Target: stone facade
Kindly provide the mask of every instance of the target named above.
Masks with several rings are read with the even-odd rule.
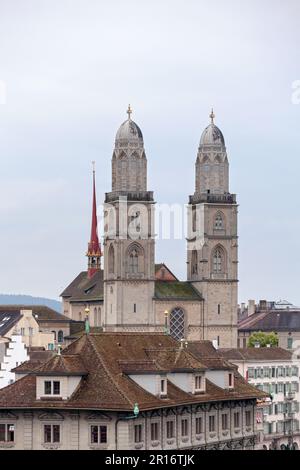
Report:
[[[196,163],[196,187],[188,207],[187,280],[196,292],[182,295],[180,283],[166,266],[155,268],[154,194],[147,189],[147,163],[142,132],[133,120],[129,109],[129,119],[122,124],[117,132],[112,160],[112,191],[105,196],[104,213],[104,261],[103,280],[99,285],[97,279],[93,290],[93,277],[88,280],[89,284],[80,295],[69,296],[73,283],[62,293],[65,315],[75,320],[84,320],[84,311],[87,305],[90,310],[90,326],[101,326],[107,331],[163,331],[167,326],[172,334],[172,315],[177,310],[177,317],[181,316],[185,324],[179,330],[189,340],[207,339],[217,341],[220,347],[229,347],[237,344],[237,268],[238,264],[237,207],[235,195],[229,193],[228,159],[223,135],[213,122],[202,133]],[[157,281],[174,286],[172,295],[157,295]],[[82,286],[84,273],[78,276],[78,285]],[[168,313],[167,321],[165,314],[166,309]]]
[[[254,448],[256,432],[255,413],[256,404],[250,400],[236,404],[232,402],[180,407],[141,413],[137,418],[127,419],[130,414],[117,414],[113,412],[108,412],[72,410],[52,410],[46,411],[42,409],[32,410],[14,410],[0,411],[0,424],[13,426],[14,437],[13,441],[0,442],[0,449],[29,450],[59,449],[64,450],[121,450],[200,449],[246,449],[250,450]],[[94,426],[106,428],[106,442],[93,443],[91,433]],[[45,442],[45,426],[51,426],[53,440],[53,426],[59,426],[59,435],[58,442]],[[167,422],[172,422],[174,427],[172,437],[167,438]],[[240,413],[239,427],[234,427],[234,413]],[[223,430],[222,421],[222,415],[227,415],[227,427]],[[246,426],[246,411],[250,412],[250,423]],[[141,433],[139,437],[135,431],[135,426],[141,426]],[[157,422],[156,434],[152,431],[151,437],[151,426]],[[181,425],[183,420],[187,422],[186,426]],[[214,428],[212,421],[213,416]]]

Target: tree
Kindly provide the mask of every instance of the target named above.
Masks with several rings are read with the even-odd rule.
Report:
[[[269,333],[265,333],[261,331],[257,332],[253,332],[249,338],[248,345],[248,347],[255,347],[255,343],[258,343],[260,347],[265,347],[269,344],[271,346],[278,346],[278,337],[277,333],[273,332]]]

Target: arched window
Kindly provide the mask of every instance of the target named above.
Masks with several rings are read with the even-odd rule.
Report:
[[[58,339],[58,343],[62,343],[64,339],[63,331],[61,330],[59,330],[58,333],[57,337]]]
[[[223,248],[219,246],[217,247],[216,247],[213,253],[213,259],[212,257],[213,267],[213,272],[216,273],[224,273],[224,264],[225,266],[224,257],[225,257]]]
[[[175,307],[171,312],[170,317],[170,334],[174,339],[179,340],[183,338],[184,338],[185,328],[184,314],[183,310],[179,307]]]
[[[97,319],[97,309],[95,306],[94,311],[94,326],[98,326]]]
[[[218,212],[215,217],[214,222],[214,229],[219,230],[225,229],[224,228],[224,220],[223,215],[219,212]]]
[[[56,331],[52,331],[50,332],[54,334],[54,340],[56,340]]]
[[[132,273],[138,273],[138,251],[135,249],[134,249],[130,252],[129,257],[129,272]]]
[[[101,309],[102,308],[98,307],[98,317],[97,326],[101,326]]]
[[[114,248],[112,244],[111,244],[109,248],[108,255],[108,268],[109,274],[113,274],[114,273],[115,257],[114,252]]]
[[[192,274],[197,274],[198,272],[198,255],[196,250],[193,250],[192,253],[192,257],[191,261],[192,265]]]

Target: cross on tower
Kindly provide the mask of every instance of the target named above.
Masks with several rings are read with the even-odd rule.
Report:
[[[214,121],[215,115],[213,111],[213,110],[212,108],[210,116],[211,120],[211,123],[214,124]]]
[[[128,117],[128,119],[131,119],[132,110],[130,106],[130,105],[129,103],[127,111]]]

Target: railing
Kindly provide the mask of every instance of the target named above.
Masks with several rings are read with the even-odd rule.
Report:
[[[215,203],[220,203],[231,204],[236,203],[236,196],[237,195],[228,193],[224,194],[199,193],[201,194],[195,194],[190,196],[189,198],[189,202],[190,204],[194,204],[202,202]]]
[[[134,192],[122,191],[112,191],[114,192],[105,193],[105,202],[107,203],[115,201],[121,198],[122,199],[129,201],[153,201],[153,191],[138,191]]]

